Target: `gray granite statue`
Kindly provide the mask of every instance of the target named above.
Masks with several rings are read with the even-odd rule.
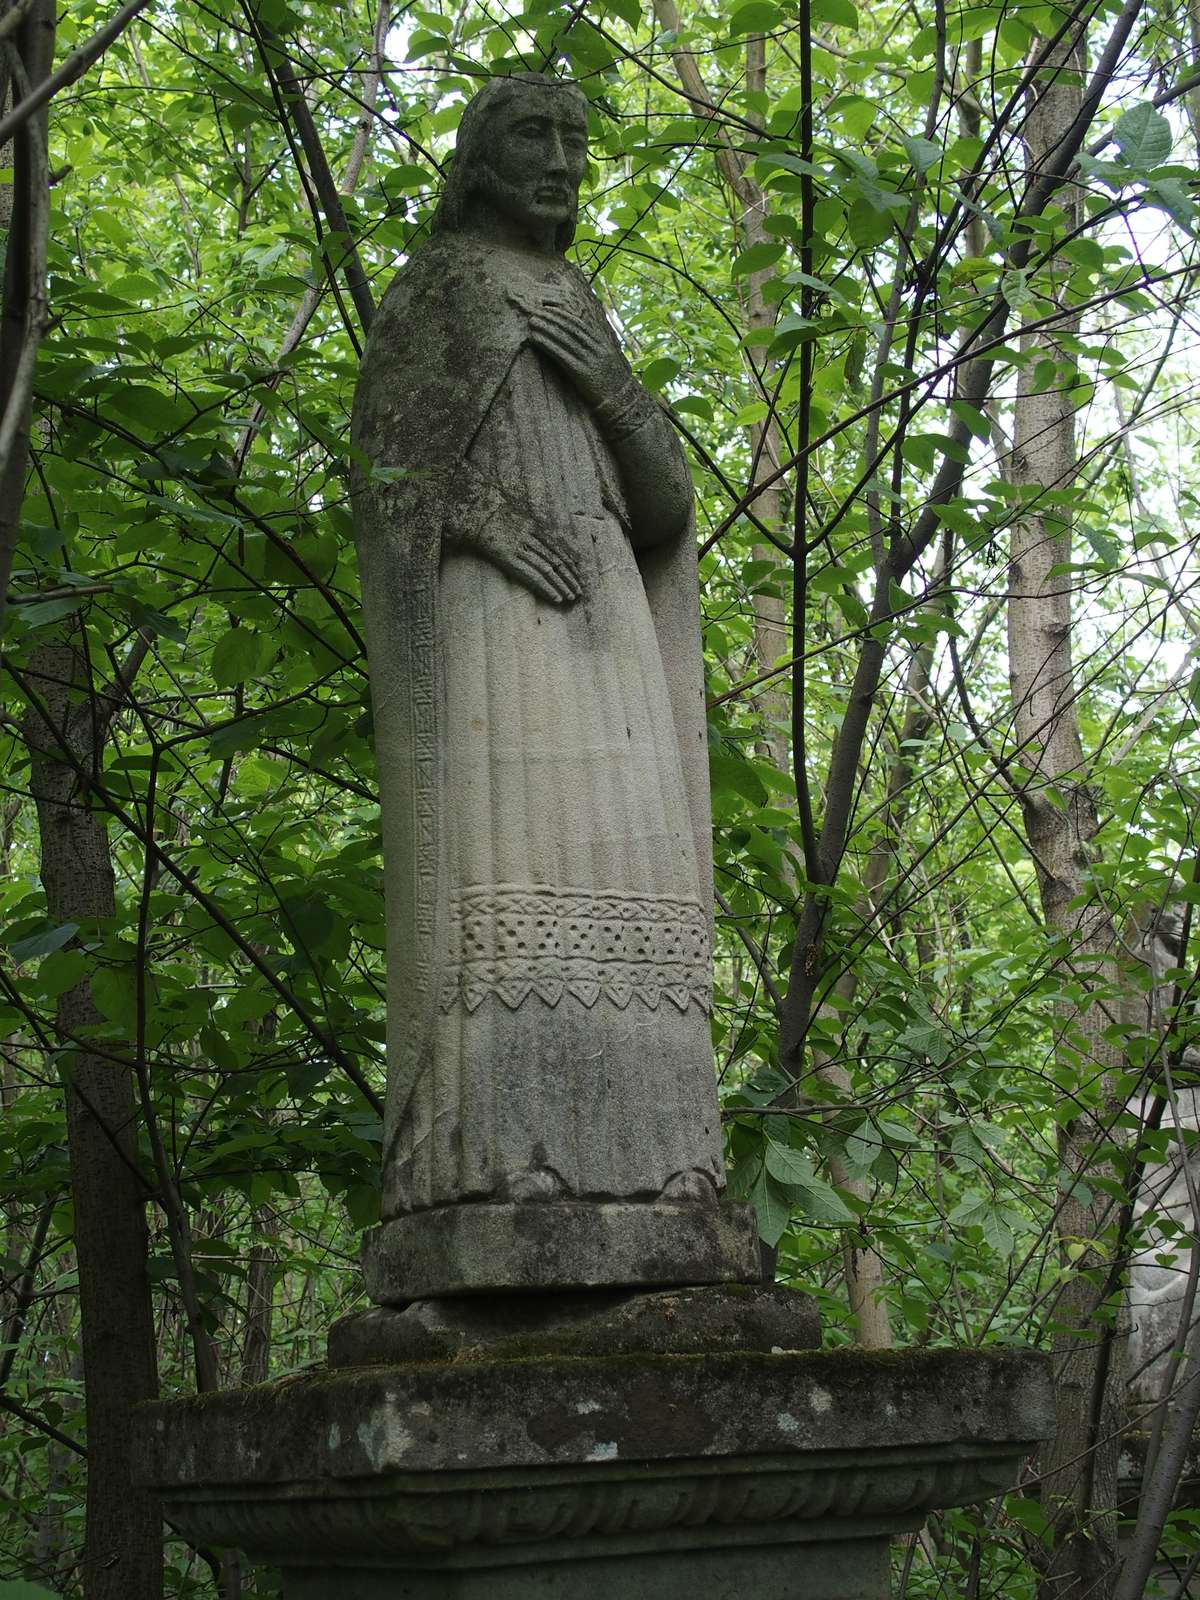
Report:
[[[485,1287],[568,1286],[586,1282],[708,1281],[755,1275],[747,1220],[716,1203],[724,1180],[710,1041],[710,828],[690,473],[667,417],[635,378],[587,278],[565,259],[587,159],[587,99],[571,83],[528,74],[491,80],[469,105],[433,230],[388,287],[370,335],[355,403],[356,535],[362,574],[383,813],[388,905],[389,1082],[383,1160],[383,1226],[368,1253],[368,1288],[381,1301]],[[663,1226],[677,1251],[681,1229],[704,1258],[665,1271]]]

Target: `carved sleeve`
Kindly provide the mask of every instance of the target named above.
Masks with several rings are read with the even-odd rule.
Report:
[[[442,539],[445,544],[470,546],[475,544],[482,530],[507,525],[533,524],[540,529],[546,527],[545,521],[528,502],[502,489],[467,460],[463,460],[452,470],[441,476],[435,488],[431,486],[430,497],[440,518]]]
[[[662,408],[631,373],[627,385],[593,411],[596,423],[617,462],[633,523],[633,542],[642,548],[675,539],[687,525],[693,494],[690,472],[681,446]]]

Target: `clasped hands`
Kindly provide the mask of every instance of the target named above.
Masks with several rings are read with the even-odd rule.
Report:
[[[526,312],[531,343],[556,363],[590,407],[596,408],[637,381],[607,327],[575,303],[567,289],[548,287],[534,301],[522,298],[521,307]],[[570,548],[554,539],[552,528],[531,512],[505,502],[477,528],[469,541],[478,553],[540,598],[557,605],[572,605],[584,592],[578,557]]]
[[[536,302],[526,303],[531,343],[559,366],[585,401],[594,408],[611,401],[634,380],[630,367],[607,326],[595,315],[579,305],[565,288],[545,288]]]
[[[506,505],[480,525],[469,540],[470,545],[482,556],[538,597],[557,605],[571,605],[583,595],[583,584],[578,560],[571,550],[553,541],[550,527],[531,513]]]

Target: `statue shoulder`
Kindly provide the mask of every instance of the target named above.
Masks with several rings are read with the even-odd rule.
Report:
[[[486,245],[458,234],[436,235],[421,245],[398,271],[381,300],[366,347],[354,405],[354,438],[374,458],[403,466],[411,458],[452,463],[462,457],[528,332],[526,318],[510,295],[503,274]]]
[[[421,243],[396,271],[387,286],[378,307],[377,320],[394,321],[409,314],[424,303],[454,290],[459,275],[454,270],[456,252],[438,235]]]
[[[511,291],[516,281],[508,263],[484,242],[460,234],[435,235],[420,245],[393,277],[380,302],[368,346],[368,357],[403,348],[419,357],[418,366],[439,359],[440,354],[460,346],[471,348],[516,347],[526,335],[523,316]]]
[[[439,305],[456,312],[474,305],[491,306],[498,297],[503,297],[509,275],[506,261],[484,242],[463,234],[436,234],[421,243],[394,275],[380,303],[380,313],[394,316],[418,305],[435,311]]]

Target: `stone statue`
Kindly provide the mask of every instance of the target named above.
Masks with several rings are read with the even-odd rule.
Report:
[[[606,1282],[705,1282],[757,1274],[744,1208],[720,1207],[721,1149],[710,1041],[710,828],[690,473],[667,417],[635,378],[587,278],[565,259],[587,159],[587,99],[572,83],[524,74],[491,80],[468,106],[432,233],[393,279],[371,330],[354,407],[356,537],[362,574],[383,814],[388,906],[389,1080],[383,1154],[383,1224],[367,1254],[368,1290],[381,1302],[492,1287],[557,1287]],[[692,1258],[667,1272],[666,1254]]]
[[[1008,1350],[918,1352],[900,1364],[875,1352],[820,1351],[816,1309],[806,1295],[762,1282],[750,1208],[721,1201],[720,1139],[709,1036],[708,821],[696,575],[688,473],[664,416],[634,379],[584,278],[564,261],[586,157],[585,99],[574,87],[527,76],[492,82],[469,106],[433,235],[397,274],[372,327],[355,408],[355,498],[383,810],[389,929],[389,1083],[383,1156],[384,1220],[364,1249],[371,1306],[330,1330],[329,1365],[273,1384],[138,1408],[139,1478],[160,1493],[168,1520],[196,1545],[236,1546],[281,1568],[285,1600],[596,1600],[605,1597],[885,1600],[892,1539],[917,1529],[930,1510],[1002,1492],[1033,1443],[1052,1434],[1054,1394],[1047,1357]]]

